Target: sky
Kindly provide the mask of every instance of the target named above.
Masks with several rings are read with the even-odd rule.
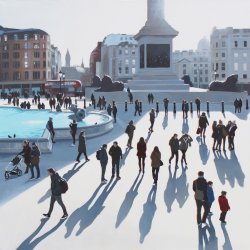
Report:
[[[71,65],[80,65],[83,59],[85,66],[88,66],[90,53],[95,48],[98,41],[102,41],[105,36],[112,33],[131,34],[136,34],[145,23],[147,16],[147,0],[0,0],[0,25],[13,28],[39,28],[49,33],[51,37],[52,44],[58,47],[62,54],[62,64],[65,65],[65,55],[68,48],[71,55]],[[222,28],[228,27],[241,28],[250,28],[250,0],[165,0],[165,16],[168,23],[174,28],[179,31],[179,35],[174,40],[174,50],[181,50],[196,49],[199,40],[205,36],[209,38],[213,27]]]

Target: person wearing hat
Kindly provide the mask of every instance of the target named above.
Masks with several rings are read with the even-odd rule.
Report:
[[[40,171],[39,167],[40,157],[41,153],[38,147],[35,142],[32,143],[31,152],[31,178],[29,179],[34,179],[34,166],[36,169],[37,175],[36,179],[39,179],[40,177]]]
[[[73,141],[72,146],[75,146],[75,138],[77,130],[77,125],[76,120],[73,120],[72,124],[71,122],[69,126],[70,127],[70,131]]]
[[[52,143],[55,143],[54,139],[55,135],[55,133],[53,125],[52,117],[49,117],[49,119],[47,123],[46,127],[50,133],[51,137]]]
[[[76,160],[78,162],[80,162],[80,157],[82,153],[84,154],[86,162],[87,161],[89,161],[86,151],[86,146],[85,135],[85,131],[81,131],[79,135],[78,153]]]
[[[134,131],[136,128],[133,124],[133,120],[131,120],[128,124],[125,132],[128,134],[128,139],[127,146],[128,148],[132,148],[132,141],[134,133]]]
[[[60,218],[62,219],[66,219],[68,216],[68,214],[65,206],[62,200],[62,195],[61,197],[62,191],[62,189],[60,183],[61,178],[59,174],[57,173],[56,173],[55,169],[51,168],[49,168],[48,171],[48,175],[50,176],[51,180],[51,196],[50,205],[48,213],[42,215],[48,218],[50,217],[53,210],[55,201],[59,202],[58,203],[61,207],[63,211],[63,216]]]

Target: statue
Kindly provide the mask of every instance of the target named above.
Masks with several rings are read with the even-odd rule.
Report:
[[[180,79],[184,81],[184,84],[187,84],[191,87],[193,87],[193,84],[191,80],[189,75],[185,75]]]
[[[114,82],[112,80],[110,76],[106,75],[102,78],[101,82],[101,86],[100,88],[95,90],[97,92],[110,92],[119,91],[123,91],[124,87],[124,84],[123,83],[118,81]]]
[[[230,75],[226,80],[222,82],[223,81],[214,81],[209,84],[209,90],[212,91],[221,91],[238,92],[239,90],[239,89],[237,85],[238,77],[238,75]]]
[[[68,119],[75,120],[78,122],[81,121],[85,118],[85,110],[83,109],[77,108],[77,105],[73,104],[72,104],[69,109],[75,114],[67,116],[70,118]]]

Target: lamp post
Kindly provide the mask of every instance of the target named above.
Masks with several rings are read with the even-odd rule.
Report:
[[[60,70],[59,74],[60,82],[60,93],[62,93],[61,87],[62,83],[62,78],[64,82],[65,78],[65,73],[64,73]]]
[[[214,72],[214,78],[216,82],[217,77],[217,73],[215,69]]]

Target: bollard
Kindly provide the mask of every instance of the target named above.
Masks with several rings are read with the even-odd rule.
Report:
[[[75,105],[77,105],[77,99],[75,97]]]
[[[86,109],[86,99],[84,97],[84,109]]]
[[[247,98],[246,100],[246,110],[248,110],[249,109],[248,100]]]
[[[191,100],[190,105],[190,111],[192,115],[193,112],[193,104]]]
[[[174,102],[173,105],[173,113],[176,114],[176,102]]]
[[[93,103],[94,110],[96,107],[96,100],[94,98]]]
[[[221,108],[223,114],[225,112],[224,107],[224,101],[221,102]]]
[[[139,104],[139,112],[142,113],[142,101],[140,101]]]
[[[159,104],[160,103],[156,102],[156,113],[159,113]]]
[[[209,113],[209,102],[207,100],[207,113]]]
[[[127,102],[126,100],[125,102],[125,112],[127,112],[128,111]]]

